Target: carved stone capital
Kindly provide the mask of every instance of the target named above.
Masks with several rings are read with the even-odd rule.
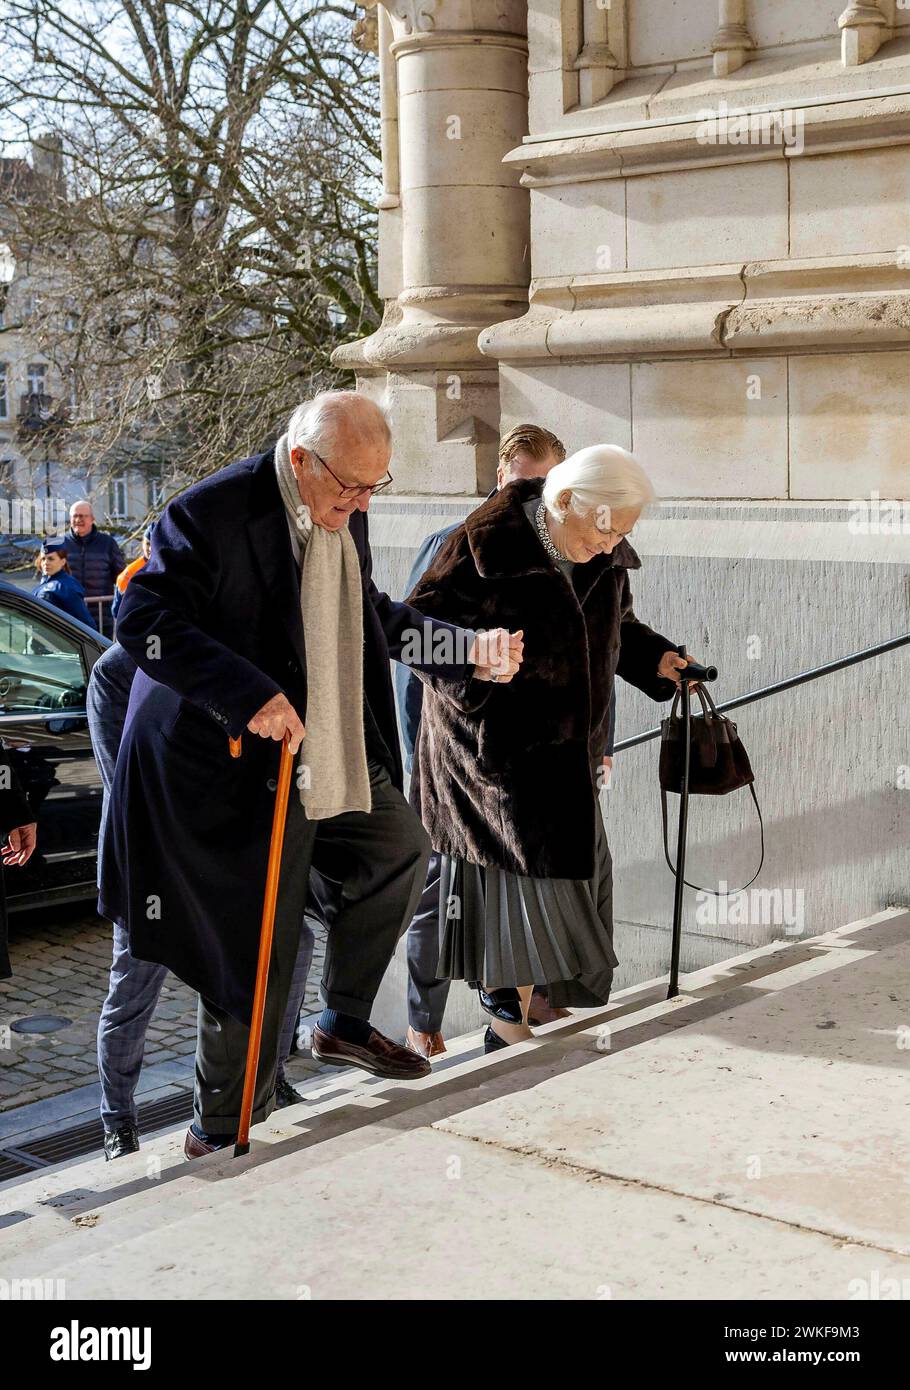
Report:
[[[402,23],[406,35],[423,32],[429,32],[435,29],[437,0],[385,0],[386,6],[393,17]]]
[[[374,8],[354,24],[351,37],[355,46],[362,51],[378,55],[379,49],[379,33],[378,18]]]

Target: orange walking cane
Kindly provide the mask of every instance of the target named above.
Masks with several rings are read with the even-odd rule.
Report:
[[[289,734],[283,739],[274,810],[262,916],[258,959],[238,1133],[233,1156],[241,1156],[249,1152],[249,1136],[260,1055],[262,1031],[272,947],[284,834],[292,772],[293,758],[289,748]],[[230,739],[230,752],[232,757],[240,757],[240,740]]]

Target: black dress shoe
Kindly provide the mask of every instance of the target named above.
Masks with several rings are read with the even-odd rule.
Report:
[[[105,1131],[104,1138],[104,1151],[106,1162],[114,1159],[131,1153],[138,1152],[140,1147],[137,1127],[133,1123],[128,1123],[113,1131]]]
[[[276,1109],[286,1108],[292,1105],[304,1103],[304,1098],[284,1075],[277,1077],[275,1094],[276,1100]]]
[[[507,1041],[494,1032],[491,1026],[488,1026],[485,1033],[483,1042],[485,1055],[495,1052],[510,1045]]]
[[[512,988],[503,988],[486,991],[481,983],[477,983],[476,988],[481,1007],[488,1015],[502,1022],[520,1025],[523,1021],[521,1000],[517,990]]]

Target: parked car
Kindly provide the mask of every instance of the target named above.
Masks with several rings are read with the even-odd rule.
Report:
[[[103,786],[91,748],[86,710],[88,676],[97,657],[110,644],[107,638],[56,608],[0,578],[0,745],[10,752],[17,776],[30,798],[38,826],[37,849],[27,865],[5,872],[8,911],[95,897],[97,841]]]
[[[18,576],[23,573],[30,582],[34,583],[34,569],[28,565],[40,549],[45,537],[39,535],[23,536],[4,533],[0,535],[0,573],[14,572]]]

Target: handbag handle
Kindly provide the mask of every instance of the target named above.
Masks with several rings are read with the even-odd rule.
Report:
[[[749,782],[748,787],[757,811],[760,829],[760,840],[761,852],[758,867],[750,879],[742,887],[732,890],[728,889],[724,893],[692,883],[684,878],[683,882],[688,886],[702,892],[707,892],[719,897],[740,892],[749,887],[761,871],[765,853],[763,822],[760,807],[755,793],[753,784]],[[664,854],[668,866],[675,877],[677,872],[670,859],[668,847],[668,817],[666,791],[662,786],[661,791],[661,800]]]
[[[702,707],[702,714],[704,725],[706,729],[710,727],[711,714],[705,699],[705,693],[700,682],[695,684],[693,688],[699,699]],[[681,692],[678,688],[674,695],[668,723],[674,719],[677,701],[681,699]],[[712,745],[713,750],[712,767],[716,762],[717,753],[716,745]],[[719,715],[715,708],[714,717],[720,719]],[[699,717],[696,713],[695,718]]]
[[[706,693],[700,681],[694,684],[694,690],[698,697],[702,706],[703,715],[706,721],[710,718],[710,713],[706,699]],[[669,716],[671,720],[675,717],[677,703],[681,698],[681,692],[678,688],[674,693]],[[716,707],[708,694],[708,699],[710,702],[715,716],[720,718]]]

